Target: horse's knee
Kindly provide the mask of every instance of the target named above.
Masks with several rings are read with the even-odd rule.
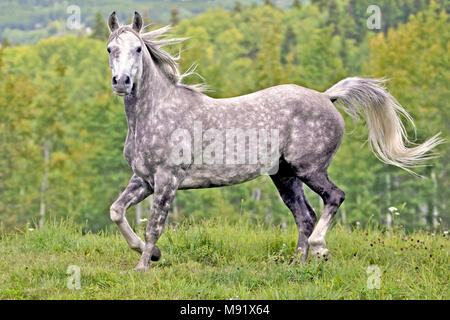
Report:
[[[345,192],[342,190],[338,188],[335,188],[330,194],[329,198],[327,199],[326,204],[334,208],[339,208],[344,201],[345,199]]]
[[[343,190],[339,189],[337,189],[336,192],[337,196],[336,194],[336,203],[338,207],[344,202],[345,198],[345,192]]]
[[[124,214],[124,213],[123,209],[120,208],[114,204],[110,207],[110,219],[115,223],[119,223],[123,220]]]

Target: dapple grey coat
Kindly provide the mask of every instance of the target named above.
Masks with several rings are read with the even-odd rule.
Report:
[[[310,246],[313,255],[327,257],[329,253],[325,246],[325,235],[332,219],[345,197],[344,192],[329,179],[327,169],[341,142],[344,132],[344,120],[333,104],[339,102],[343,109],[355,118],[361,115],[366,118],[369,129],[369,143],[382,161],[405,169],[427,159],[427,152],[440,142],[437,136],[414,148],[406,148],[407,137],[399,113],[410,119],[406,112],[382,86],[380,80],[359,78],[345,79],[323,93],[292,84],[276,86],[243,96],[225,99],[213,99],[202,93],[198,88],[182,84],[175,59],[160,48],[181,40],[161,39],[168,27],[141,34],[142,19],[136,12],[131,26],[119,26],[116,15],[111,13],[108,22],[111,33],[108,43],[113,91],[123,97],[128,126],[124,155],[134,173],[128,186],[111,207],[111,218],[117,225],[131,248],[143,254],[135,270],[146,270],[151,260],[158,260],[161,254],[156,244],[162,233],[168,211],[178,189],[219,187],[245,182],[266,173],[270,175],[286,205],[292,212],[299,231],[297,250],[302,262],[306,261]],[[145,243],[132,231],[125,217],[126,210],[151,194],[155,194],[145,235]],[[323,214],[316,226],[316,214],[304,196],[303,182],[320,195],[324,202]]]

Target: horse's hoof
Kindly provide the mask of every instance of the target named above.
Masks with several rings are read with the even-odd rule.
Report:
[[[299,265],[303,266],[306,265],[307,260],[306,257],[307,256],[302,255],[300,259],[299,258],[299,257],[294,258],[290,265],[291,267],[295,267],[295,266]]]
[[[151,259],[151,261],[159,261],[161,257],[161,252],[160,250],[156,245],[153,249]]]
[[[311,249],[311,255],[315,257],[320,259],[324,259],[326,261],[331,258],[331,255],[328,249],[326,248],[320,247],[316,249]]]
[[[138,264],[134,269],[135,272],[141,272],[143,273],[147,271],[148,270],[148,266],[144,266],[140,264]]]
[[[297,258],[294,258],[290,265],[290,267],[296,267],[294,266],[298,265],[298,261]]]

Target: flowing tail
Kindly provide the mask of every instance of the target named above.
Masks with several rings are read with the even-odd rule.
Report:
[[[326,91],[325,94],[356,121],[362,116],[366,119],[367,125],[369,129],[368,139],[370,147],[379,160],[387,164],[399,167],[411,173],[416,174],[409,168],[423,165],[425,161],[433,157],[429,152],[435,147],[445,141],[439,137],[440,133],[427,140],[422,144],[412,147],[406,147],[411,143],[408,139],[405,127],[401,120],[400,116],[403,116],[412,126],[415,131],[415,126],[411,117],[407,112],[384,87],[385,80],[354,77],[345,79],[339,82]]]

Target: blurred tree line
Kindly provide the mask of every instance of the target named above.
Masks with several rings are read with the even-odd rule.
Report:
[[[180,20],[174,9],[172,14],[177,23],[173,35],[193,37],[172,52],[182,49],[181,69],[185,70],[195,63],[199,65],[197,70],[206,80],[212,97],[229,97],[248,93],[281,83],[293,83],[323,91],[343,78],[358,75],[390,78],[389,89],[416,121],[419,142],[439,131],[447,138],[449,131],[449,51],[448,5],[445,1],[367,1],[312,1],[311,5],[294,0],[290,9],[280,9],[268,0],[263,6],[236,4],[233,10],[214,9],[190,19]],[[72,216],[89,230],[99,230],[109,226],[109,207],[126,185],[132,173],[124,160],[122,151],[127,129],[122,99],[113,95],[110,86],[110,74],[105,46],[106,36],[101,14],[97,15],[91,36],[67,36],[42,40],[36,45],[3,47],[0,51],[0,216],[0,230],[7,230],[33,221],[42,226],[49,217]],[[437,150],[440,154],[428,167],[417,168],[417,172],[427,178],[421,179],[379,162],[365,144],[367,133],[363,123],[354,124],[346,115],[347,130],[343,143],[330,167],[330,176],[348,195],[336,218],[343,224],[377,222],[388,227],[393,224],[403,224],[407,229],[422,228],[432,230],[449,227],[449,149],[445,144]],[[188,216],[201,218],[220,214],[233,219],[243,213],[263,222],[283,225],[293,222],[289,210],[285,207],[268,177],[262,177],[245,184],[222,188],[179,191],[170,212],[169,221],[176,222]],[[367,7],[374,2],[379,5],[382,13],[381,30],[370,30],[366,27]],[[149,213],[150,199],[130,211],[137,223]],[[321,200],[307,189],[307,196],[318,213],[321,208]],[[194,75],[189,81],[198,82]],[[413,128],[408,129],[414,139]]]
[[[85,0],[78,1],[46,0],[1,0],[0,5],[0,40],[7,38],[12,40],[14,44],[37,43],[40,39],[65,34],[74,34],[85,33],[87,28],[92,27],[95,22],[95,13],[100,12],[105,18],[111,12],[115,10],[119,16],[120,21],[126,21],[134,10],[149,14],[156,21],[167,24],[172,20],[174,7],[179,18],[190,18],[208,9],[219,6],[231,9],[237,0],[193,0],[189,1],[181,0]],[[66,21],[72,13],[70,6],[77,6],[80,10],[80,16],[81,30],[69,30],[66,26]],[[261,3],[265,0],[239,0],[243,3]],[[285,0],[280,0],[280,5]]]

